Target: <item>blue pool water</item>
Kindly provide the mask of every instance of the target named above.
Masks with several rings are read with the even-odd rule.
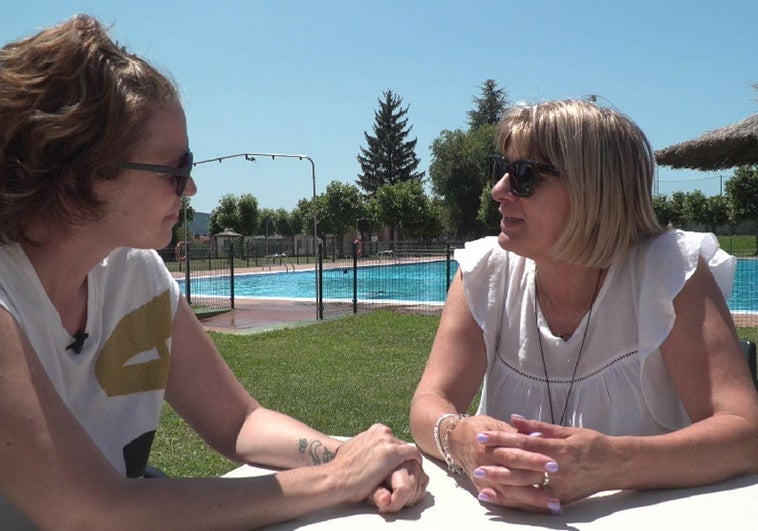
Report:
[[[447,290],[444,261],[407,264],[394,264],[358,267],[357,280],[358,300],[373,300],[436,303],[444,302]],[[290,299],[315,299],[315,272],[309,271],[263,273],[235,275],[235,297]],[[732,311],[758,312],[758,259],[739,259],[732,292],[728,305]],[[323,270],[323,299],[341,299],[351,302],[353,295],[353,268]],[[192,295],[218,296],[230,293],[228,276],[192,278]],[[457,262],[450,263],[451,279],[457,270]],[[179,280],[180,287],[184,292],[184,280]]]
[[[418,301],[427,303],[444,302],[447,290],[447,283],[445,279],[445,260],[421,263],[362,266],[357,268],[357,296],[359,300]],[[315,271],[305,271],[248,274],[235,275],[235,297],[297,299],[315,299]],[[322,279],[323,299],[343,299],[351,302],[353,295],[353,268],[324,269]],[[229,293],[229,276],[195,278],[191,280],[192,295],[216,295]],[[450,262],[451,279],[458,267],[457,262]],[[184,280],[179,280],[180,287],[184,293]]]
[[[732,290],[731,296],[728,301],[729,308],[733,311],[758,312],[758,259],[738,259]]]

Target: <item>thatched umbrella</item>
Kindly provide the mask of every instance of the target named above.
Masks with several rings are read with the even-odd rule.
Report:
[[[707,171],[721,170],[743,165],[758,164],[758,113],[735,124],[708,132],[695,139],[687,141],[656,151],[656,159],[659,164],[676,168],[688,168]]]

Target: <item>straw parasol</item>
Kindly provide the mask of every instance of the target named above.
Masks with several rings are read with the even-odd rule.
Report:
[[[689,168],[698,170],[711,171],[725,169],[743,165],[758,164],[758,113],[735,124],[717,129],[706,133],[697,138],[679,143],[657,151],[655,155],[659,164],[676,168]]]

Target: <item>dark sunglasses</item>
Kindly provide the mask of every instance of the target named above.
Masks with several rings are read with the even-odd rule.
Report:
[[[558,169],[552,165],[533,160],[518,160],[511,163],[501,155],[494,154],[489,156],[490,168],[490,186],[493,187],[502,179],[505,173],[508,173],[510,186],[512,194],[519,197],[530,197],[533,193],[540,173],[545,173],[556,176],[560,176]]]
[[[176,195],[181,197],[185,190],[192,171],[193,163],[193,156],[192,152],[188,150],[182,157],[178,166],[169,166],[148,164],[129,162],[120,162],[119,167],[126,169],[133,169],[164,174],[172,176],[175,180],[176,186]]]

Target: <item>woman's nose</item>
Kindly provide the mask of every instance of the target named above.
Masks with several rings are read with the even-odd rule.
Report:
[[[491,190],[491,194],[494,200],[498,202],[509,199],[512,200],[517,197],[512,192],[510,184],[510,176],[506,171],[493,186]]]
[[[197,187],[196,185],[193,177],[189,177],[186,187],[184,191],[183,195],[189,197],[195,195],[197,192]]]

